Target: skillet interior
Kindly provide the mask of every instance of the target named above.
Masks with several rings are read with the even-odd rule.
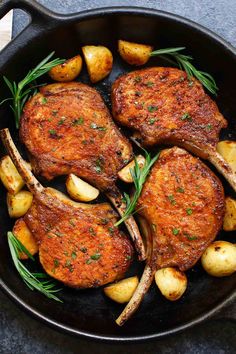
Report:
[[[235,118],[236,114],[235,97],[235,81],[233,75],[235,71],[236,58],[230,50],[208,33],[201,30],[198,26],[190,25],[184,20],[174,16],[151,10],[115,9],[94,11],[88,15],[82,14],[73,16],[65,21],[60,20],[52,22],[49,32],[42,21],[40,32],[36,39],[22,44],[22,48],[12,57],[8,51],[8,61],[3,63],[0,69],[8,78],[17,80],[23,77],[25,73],[50,52],[55,49],[57,56],[66,58],[77,54],[83,44],[102,44],[108,46],[113,52],[115,61],[111,75],[100,83],[94,86],[100,91],[108,105],[110,105],[110,86],[117,76],[134,69],[120,60],[117,54],[116,45],[119,38],[135,41],[154,44],[155,48],[186,46],[188,51],[195,59],[195,64],[201,69],[212,74],[216,80],[219,88],[219,96],[216,101],[221,111],[229,122],[229,128],[222,134],[223,138],[236,140]],[[198,265],[188,273],[189,284],[186,293],[178,302],[172,303],[162,298],[154,284],[135,315],[123,328],[118,328],[114,320],[121,311],[123,307],[105,298],[101,289],[77,291],[65,287],[60,295],[65,303],[61,304],[49,300],[38,293],[30,291],[24,284],[13,267],[9,253],[5,233],[12,228],[12,223],[7,214],[4,188],[0,185],[0,220],[5,221],[0,223],[0,270],[3,286],[12,297],[33,313],[46,321],[72,333],[81,334],[91,337],[118,340],[142,339],[161,336],[167,333],[174,332],[206,317],[231,297],[235,289],[236,275],[220,279],[209,277]],[[1,117],[0,128],[8,126],[14,131],[12,114],[8,108],[1,106],[0,111]],[[221,233],[220,237],[235,243],[236,239],[232,233]],[[153,58],[148,65],[162,65],[166,63]],[[134,265],[129,273],[141,272],[141,265]],[[0,98],[7,96],[5,87],[1,84],[0,89]],[[85,68],[81,76],[81,81],[89,83]],[[52,184],[61,187],[64,180],[59,179]],[[222,179],[227,193],[233,193]],[[2,52],[1,59],[5,56]],[[20,42],[20,36],[16,41]],[[17,141],[17,133],[14,140]]]

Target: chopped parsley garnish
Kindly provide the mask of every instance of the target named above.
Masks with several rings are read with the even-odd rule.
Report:
[[[99,260],[101,256],[101,254],[100,253],[96,253],[92,255],[89,257],[93,260]]]
[[[84,122],[84,118],[82,117],[77,118],[79,119],[75,119],[72,121],[72,125],[75,126],[82,125]]]
[[[56,231],[54,232],[53,232],[56,236],[61,237],[65,236],[64,235],[63,233]]]
[[[172,231],[173,235],[178,235],[179,234],[179,230],[177,228],[173,228]]]
[[[104,218],[102,219],[101,220],[101,224],[104,225],[108,224],[109,220],[110,219]]]
[[[106,131],[108,129],[105,127],[99,126],[95,123],[91,123],[90,126],[90,128],[95,129],[102,131]]]
[[[81,247],[80,250],[82,253],[86,253],[87,252],[87,248],[85,247]]]
[[[76,252],[73,251],[71,254],[71,258],[74,259],[76,259],[77,255]]]
[[[140,76],[136,76],[134,79],[135,84],[136,83],[140,83],[141,81],[141,77]]]
[[[86,264],[91,264],[92,262],[92,260],[91,259],[87,259],[86,262]]]
[[[178,187],[177,190],[177,192],[182,193],[184,193],[184,188],[180,187]]]
[[[94,229],[92,228],[94,227],[89,227],[89,232],[92,236],[96,236],[96,233]]]
[[[185,233],[185,237],[186,236],[188,240],[193,241],[191,240],[196,240],[197,238],[197,236],[190,236],[189,234]]]
[[[187,208],[186,211],[187,214],[190,215],[193,213],[192,209],[191,208]]]
[[[60,117],[62,118],[58,121],[58,125],[63,125],[66,118],[67,117]]]
[[[188,120],[186,121],[192,121],[192,118],[190,114],[189,113],[185,113],[181,116],[181,120],[184,121]]]
[[[112,235],[114,234],[114,228],[113,227],[109,227],[108,230],[111,236]]]
[[[54,267],[59,267],[59,260],[58,259],[54,259],[53,261],[54,265]]]
[[[158,107],[153,105],[149,105],[147,108],[149,112],[154,112],[158,110]]]
[[[129,255],[127,256],[126,257],[127,260],[131,260],[132,257]]]
[[[156,121],[156,119],[154,118],[150,118],[149,121],[149,125],[153,125]]]
[[[96,161],[95,170],[97,173],[101,173],[103,168],[102,165],[102,158],[98,158]]]
[[[41,101],[42,104],[46,104],[47,102],[47,98],[45,97],[43,97]]]
[[[212,129],[212,125],[211,124],[207,124],[206,128],[207,130],[211,130]]]
[[[149,81],[148,82],[144,84],[148,87],[151,87],[155,84],[153,82]]]
[[[177,204],[176,203],[175,199],[173,195],[168,195],[168,198],[171,204],[173,205]]]
[[[135,94],[135,95],[139,97],[143,94],[139,91],[136,91]]]
[[[55,130],[54,129],[51,129],[49,130],[48,131],[51,136],[56,136],[57,134]]]

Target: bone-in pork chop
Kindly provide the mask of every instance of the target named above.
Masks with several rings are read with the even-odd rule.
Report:
[[[112,190],[117,176],[117,172],[132,158],[132,148],[129,142],[120,132],[114,123],[107,108],[104,103],[99,93],[93,88],[81,83],[75,82],[69,83],[53,84],[42,87],[39,93],[32,97],[26,104],[20,122],[20,136],[21,140],[26,146],[30,155],[30,159],[33,165],[33,170],[49,180],[57,176],[73,173],[86,180],[100,189],[105,190]]]
[[[148,290],[153,280],[156,270],[167,267],[176,267],[181,270],[184,271],[192,267],[198,260],[206,248],[214,239],[221,228],[224,214],[224,192],[221,182],[207,166],[197,158],[192,156],[186,151],[175,146],[174,148],[163,150],[158,161],[154,165],[150,174],[145,184],[137,205],[137,209],[145,219],[148,230],[147,235],[148,257],[146,266],[138,287],[128,305],[118,319],[117,324],[122,325],[138,307],[143,297]]]
[[[143,146],[149,147],[158,144],[171,144],[183,147],[197,155],[210,161],[220,171],[236,191],[236,175],[230,167],[216,151],[216,145],[219,139],[219,131],[227,126],[227,122],[219,111],[216,104],[204,91],[200,82],[192,77],[190,81],[185,72],[176,68],[162,67],[153,67],[148,69],[138,70],[124,75],[117,79],[113,85],[112,92],[112,96],[113,114],[116,121],[132,130]]]

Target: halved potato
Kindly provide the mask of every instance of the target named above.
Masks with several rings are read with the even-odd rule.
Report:
[[[72,198],[78,201],[82,201],[86,202],[91,201],[97,198],[99,194],[99,190],[81,179],[75,175],[73,174],[69,174],[66,181],[66,187],[69,194]]]
[[[133,160],[122,169],[118,172],[118,177],[123,181],[127,183],[133,183],[133,178],[130,172],[130,169],[133,169],[135,165],[135,160]],[[138,164],[141,169],[143,167],[145,163],[145,159],[142,155],[138,155],[136,158]]]
[[[110,298],[115,301],[119,303],[124,303],[128,302],[131,298],[138,285],[139,281],[137,276],[133,276],[122,280],[116,283],[111,284],[105,287],[104,289],[104,293]]]
[[[153,47],[149,45],[135,43],[122,40],[118,40],[118,49],[119,53],[124,60],[128,63],[132,65],[137,65],[135,66],[143,65],[149,60]]]
[[[231,231],[236,230],[236,200],[230,197],[226,197],[225,202],[225,214],[223,224],[223,229],[226,231]]]
[[[155,274],[155,280],[157,285],[163,296],[165,296],[168,300],[172,301],[176,301],[177,300],[182,296],[185,291],[187,287],[187,278],[185,274],[177,269],[169,267],[165,268],[163,268],[158,270]]]
[[[14,194],[18,193],[24,185],[24,182],[22,178],[18,172],[10,157],[11,156],[5,155],[0,161],[0,177],[2,182],[8,191],[9,193]]]
[[[23,219],[18,219],[15,223],[14,227],[13,228],[13,233],[18,240],[22,243],[29,252],[31,255],[35,255],[38,251],[38,245],[30,230],[29,229]],[[21,252],[20,251],[19,258],[23,260],[29,258],[25,253]]]
[[[84,56],[87,67],[88,72],[91,82],[95,83],[103,79],[104,78],[111,72],[113,63],[113,57],[111,51],[107,48],[103,46],[96,46],[88,45],[81,48]]]
[[[33,197],[32,193],[28,191],[23,190],[15,194],[7,193],[7,204],[9,215],[12,218],[18,218],[26,214],[32,203]]]
[[[53,80],[61,82],[68,82],[73,80],[80,74],[82,67],[82,59],[80,55],[71,58],[67,60],[62,64],[58,65],[54,67],[49,71],[49,75]]]
[[[235,141],[231,141],[225,140],[226,141],[222,141],[217,144],[217,150],[223,157],[228,163],[236,174],[236,143]]]

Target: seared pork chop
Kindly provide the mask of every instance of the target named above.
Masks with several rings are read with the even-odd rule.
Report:
[[[74,202],[61,193],[50,188],[44,188],[36,179],[20,156],[10,136],[9,131],[6,129],[1,131],[1,137],[14,163],[29,189],[33,193],[34,197],[32,206],[24,217],[26,223],[37,241],[39,245],[39,255],[40,261],[43,267],[48,274],[68,286],[78,288],[87,288],[100,286],[118,279],[123,276],[131,263],[133,250],[132,246],[128,238],[113,225],[117,219],[117,215],[108,203],[90,205]]]
[[[26,146],[30,154],[30,158],[35,172],[49,180],[57,176],[73,173],[86,180],[100,189],[105,191],[113,189],[117,176],[117,172],[132,158],[132,148],[129,142],[120,132],[112,120],[111,116],[100,95],[96,90],[84,84],[76,82],[71,83],[53,84],[42,87],[39,93],[32,97],[26,104],[20,122],[20,136],[21,140]]]
[[[98,92],[87,85],[76,82],[51,84],[40,88],[40,92],[31,98],[26,104],[20,122],[20,138],[27,148],[34,172],[49,180],[57,176],[73,173],[87,181],[101,190],[107,192],[109,198],[122,216],[126,206],[122,201],[122,197],[115,184],[118,172],[132,157],[132,146],[115,125],[107,108]],[[140,259],[145,259],[145,251],[138,228],[133,217],[124,221],[135,245]]]
[[[148,229],[147,235],[148,255],[147,264],[139,285],[130,302],[117,321],[119,325],[123,324],[137,308],[152,282],[156,270],[167,267],[176,267],[182,271],[189,269],[197,262],[206,248],[214,239],[221,228],[224,214],[224,193],[222,185],[220,181],[209,168],[202,163],[199,159],[194,157],[184,150],[176,147],[163,150],[158,161],[155,164],[145,184],[137,204],[137,209],[142,216],[146,221]]]
[[[216,151],[216,145],[219,139],[219,131],[227,126],[227,122],[219,111],[216,104],[204,91],[200,82],[192,77],[190,82],[184,71],[175,68],[159,67],[153,67],[132,72],[117,79],[113,85],[112,92],[112,98],[113,114],[116,121],[129,128],[134,131],[134,136],[140,141],[143,146],[149,147],[158,144],[174,144],[185,148],[199,156],[212,162],[216,167],[225,177],[236,191],[236,175],[223,159]]]

